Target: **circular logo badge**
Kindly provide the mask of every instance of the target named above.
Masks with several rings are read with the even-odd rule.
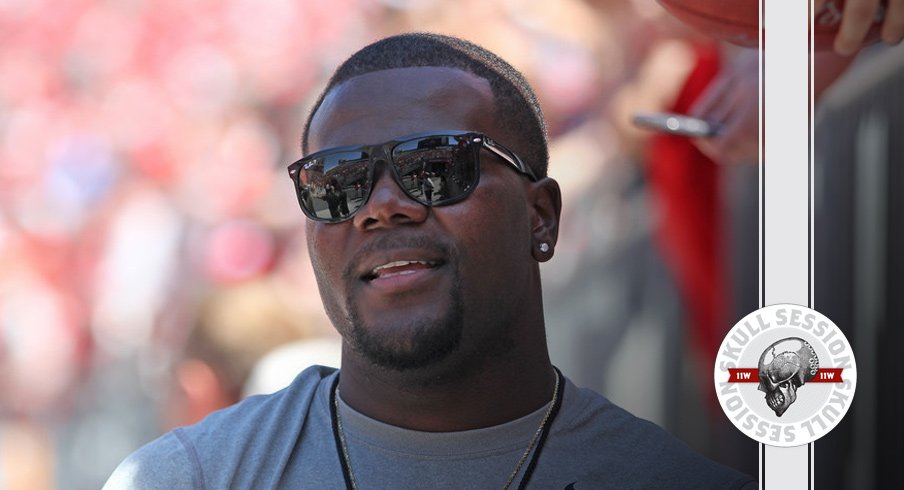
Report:
[[[831,320],[813,309],[793,304],[778,304],[765,307],[748,314],[729,331],[718,352],[714,370],[715,389],[721,406],[732,423],[746,435],[763,444],[782,447],[798,446],[815,441],[833,429],[847,412],[853,399],[857,380],[854,354],[845,336]]]

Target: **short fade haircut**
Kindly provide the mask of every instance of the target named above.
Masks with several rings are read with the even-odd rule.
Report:
[[[488,81],[494,97],[496,121],[506,133],[516,139],[517,148],[522,149],[519,155],[538,177],[546,177],[548,165],[547,129],[537,97],[521,73],[501,58],[482,47],[459,38],[431,33],[406,33],[385,38],[369,45],[355,53],[338,67],[307,117],[302,138],[302,151],[308,153],[308,138],[312,120],[327,94],[336,86],[352,78],[373,72],[391,69],[414,67],[442,67],[459,69],[475,75]],[[502,142],[510,147],[512,143]]]

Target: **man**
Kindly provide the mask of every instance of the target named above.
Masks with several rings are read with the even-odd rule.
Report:
[[[654,425],[635,418],[594,392],[577,388],[552,367],[547,352],[538,263],[551,259],[556,243],[561,202],[558,184],[546,176],[547,158],[545,127],[535,96],[519,73],[493,54],[462,40],[429,34],[410,34],[384,39],[357,52],[337,70],[309,118],[302,144],[306,156],[289,167],[299,195],[341,171],[347,182],[364,182],[365,196],[337,219],[319,212],[324,206],[301,199],[310,253],[325,309],[343,338],[342,373],[317,367],[303,371],[288,389],[269,396],[251,398],[196,425],[171,432],[127,458],[108,481],[107,488],[469,488],[738,488],[755,485],[750,478],[701,457]],[[459,182],[454,191],[428,201],[418,189],[418,176],[425,161],[446,180]]]

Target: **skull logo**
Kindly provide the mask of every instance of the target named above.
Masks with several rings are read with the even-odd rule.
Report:
[[[766,393],[765,399],[768,406],[780,417],[796,399],[796,390],[809,381],[814,378],[819,368],[819,360],[813,347],[805,340],[795,337],[791,337],[774,342],[761,354],[759,361],[759,378],[760,382],[758,389]]]

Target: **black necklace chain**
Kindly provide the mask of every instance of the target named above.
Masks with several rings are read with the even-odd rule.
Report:
[[[564,391],[565,380],[563,374],[553,366],[557,379],[553,403],[541,428],[533,453],[518,487],[519,490],[525,489],[532,475],[538,461],[553,422],[561,407]],[[343,475],[347,490],[356,490],[357,486],[353,476],[338,412],[337,392],[339,379],[338,373],[331,386],[329,403],[332,429],[337,451],[341,464]]]

